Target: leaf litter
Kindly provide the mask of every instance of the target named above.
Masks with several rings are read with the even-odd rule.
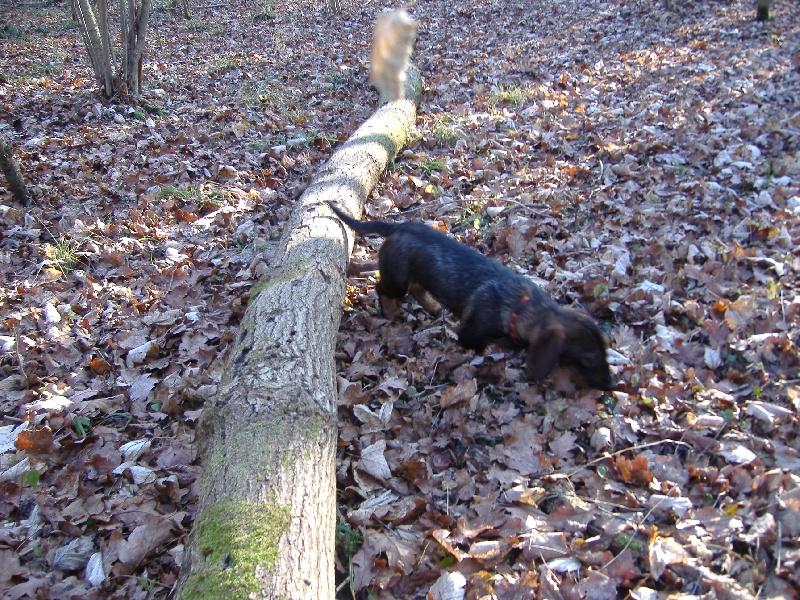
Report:
[[[340,526],[362,542],[338,555],[340,598],[661,598],[676,592],[727,598],[795,598],[800,587],[799,292],[800,178],[799,26],[788,5],[776,5],[770,23],[755,23],[753,3],[740,0],[663,8],[661,3],[433,0],[408,9],[420,25],[413,59],[426,79],[416,140],[401,153],[367,204],[369,216],[424,221],[531,277],[560,302],[583,305],[603,325],[618,386],[611,394],[575,389],[564,372],[537,386],[526,380],[521,355],[492,348],[481,357],[458,346],[451,316],[432,317],[409,301],[400,322],[381,319],[374,290],[376,239],[358,242],[338,348],[340,432],[338,461]],[[381,3],[349,4],[333,19],[319,3],[241,3],[192,10],[192,20],[181,19],[167,4],[156,5],[142,103],[131,107],[99,99],[67,6],[13,7],[0,35],[0,131],[15,147],[37,201],[22,211],[0,188],[2,286],[0,333],[0,482],[0,583],[6,598],[165,597],[176,579],[196,500],[196,425],[203,402],[213,396],[254,281],[264,273],[293,202],[328,155],[374,110],[378,95],[367,85],[370,32]]]

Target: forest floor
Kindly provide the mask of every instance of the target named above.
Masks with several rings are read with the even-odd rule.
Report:
[[[565,372],[535,385],[524,377],[522,355],[493,348],[481,357],[458,346],[453,319],[432,317],[409,301],[399,322],[380,319],[372,272],[352,279],[337,352],[340,376],[338,578],[340,598],[575,598],[652,600],[681,592],[709,598],[798,598],[800,593],[800,23],[792,3],[775,2],[771,22],[757,23],[754,0],[711,0],[696,3],[601,0],[422,0],[409,9],[421,26],[413,58],[426,80],[415,140],[395,161],[368,202],[368,215],[425,221],[530,276],[561,303],[583,306],[602,325],[617,386],[612,393],[574,388]],[[175,5],[156,0],[145,58],[142,101],[132,105],[100,98],[67,1],[35,5],[3,1],[0,19],[0,133],[14,146],[35,200],[21,208],[0,181],[0,588],[3,598],[165,598],[176,578],[196,502],[196,425],[203,402],[214,394],[253,283],[265,272],[291,206],[335,147],[375,110],[378,95],[367,83],[371,27],[383,3],[345,0],[342,14],[331,18],[321,2],[239,2],[192,7],[188,20]],[[359,263],[375,260],[376,240],[357,246]]]

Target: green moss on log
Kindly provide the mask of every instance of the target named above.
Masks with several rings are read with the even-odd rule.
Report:
[[[287,529],[292,517],[289,507],[275,503],[256,503],[241,501],[225,501],[206,510],[195,525],[194,534],[199,556],[185,587],[183,598],[196,600],[245,599],[257,595],[261,583],[257,571],[268,572],[278,555],[278,540]]]
[[[280,269],[273,271],[268,275],[256,282],[251,289],[250,298],[251,302],[260,292],[269,287],[284,283],[290,283],[308,274],[312,265],[311,260],[303,259],[282,265]]]
[[[273,477],[279,469],[295,471],[301,470],[296,463],[309,459],[319,443],[320,436],[327,423],[323,415],[307,411],[298,413],[298,400],[294,398],[282,402],[273,400],[270,413],[247,423],[242,424],[223,434],[224,426],[223,421],[228,418],[220,407],[210,405],[205,408],[202,419],[204,434],[206,438],[202,458],[204,466],[198,482],[202,495],[217,497],[225,494],[225,486],[231,482],[241,482]],[[253,448],[272,448],[271,452],[253,452]],[[211,440],[212,436],[226,436],[224,445],[217,439]]]

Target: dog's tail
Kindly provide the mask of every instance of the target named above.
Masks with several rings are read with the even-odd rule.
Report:
[[[361,235],[375,234],[380,236],[387,237],[393,233],[399,225],[397,224],[379,220],[373,221],[362,221],[354,219],[343,212],[335,205],[331,202],[326,202],[337,216],[349,227],[357,233]]]

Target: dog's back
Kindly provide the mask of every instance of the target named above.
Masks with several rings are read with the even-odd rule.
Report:
[[[460,317],[471,296],[482,283],[510,276],[512,272],[495,260],[485,256],[429,226],[415,222],[392,223],[383,221],[361,221],[351,218],[330,202],[333,211],[352,229],[360,235],[378,234],[386,238],[379,252],[382,282],[379,290],[390,297],[403,297],[410,283],[417,283],[456,315]]]

